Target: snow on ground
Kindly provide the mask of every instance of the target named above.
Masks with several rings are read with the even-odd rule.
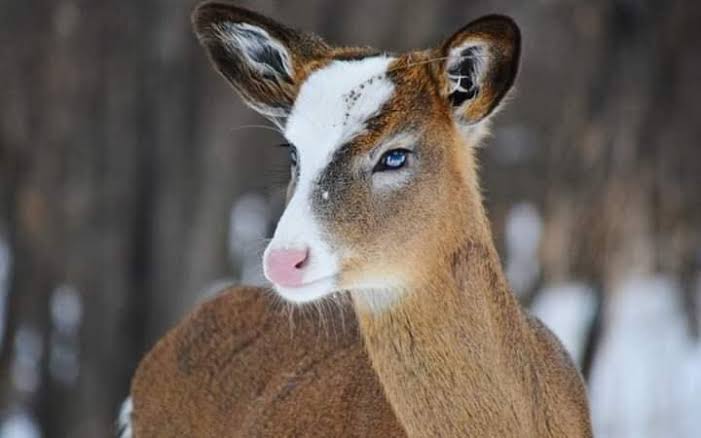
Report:
[[[656,276],[648,278],[635,278],[626,282],[612,294],[605,316],[603,336],[593,366],[590,379],[590,396],[595,435],[601,438],[698,438],[701,434],[701,348],[690,337],[678,297],[677,285],[667,277]]]
[[[118,438],[133,438],[132,420],[133,406],[133,402],[131,397],[128,397],[122,404],[120,411],[118,415],[117,423],[118,429]]]
[[[49,347],[49,370],[52,378],[68,386],[75,384],[79,376],[80,371],[79,344],[79,333],[83,312],[83,305],[79,291],[71,285],[64,284],[57,287],[51,295],[50,304],[51,319],[53,328]]]
[[[505,269],[506,275],[516,294],[522,294],[526,292],[533,286],[539,275],[540,269],[538,254],[538,250],[542,233],[543,223],[541,216],[534,205],[529,202],[522,202],[513,206],[507,215],[505,227],[506,265]]]
[[[40,382],[40,371],[41,361],[44,351],[44,345],[43,340],[39,332],[33,327],[27,324],[23,324],[18,327],[14,338],[13,361],[12,361],[10,373],[14,387],[21,392],[28,393],[33,393],[38,389]]]
[[[28,413],[21,411],[9,415],[0,422],[0,438],[41,438],[41,433],[36,422]]]
[[[535,298],[531,306],[532,313],[539,318],[557,335],[576,363],[581,364],[587,340],[587,336],[596,312],[597,303],[594,291],[586,285],[577,283],[565,283],[567,284],[549,286],[541,291]]]

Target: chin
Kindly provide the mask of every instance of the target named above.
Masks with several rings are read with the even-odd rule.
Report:
[[[273,284],[274,289],[278,295],[287,301],[296,304],[302,304],[317,301],[327,297],[337,291],[337,286],[334,278],[325,278],[296,287],[287,287]]]

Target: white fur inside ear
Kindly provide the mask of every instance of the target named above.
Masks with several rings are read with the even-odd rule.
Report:
[[[446,66],[446,72],[450,89],[448,94],[461,93],[468,95],[477,94],[488,69],[489,61],[489,56],[487,48],[484,44],[471,41],[469,41],[450,49]]]
[[[280,78],[282,76],[288,80],[292,78],[294,73],[290,54],[284,45],[269,35],[267,31],[259,27],[245,23],[224,23],[215,25],[215,30],[227,49],[235,55],[240,54],[251,69],[263,76]]]

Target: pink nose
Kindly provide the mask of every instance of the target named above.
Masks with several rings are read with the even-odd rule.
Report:
[[[294,249],[270,250],[267,254],[265,260],[265,273],[267,278],[275,284],[285,287],[297,287],[303,285],[303,279],[304,265],[308,258],[309,254],[309,248],[303,249]]]

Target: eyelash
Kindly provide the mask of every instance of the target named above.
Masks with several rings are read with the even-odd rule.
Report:
[[[377,172],[394,171],[404,168],[408,161],[408,158],[412,151],[407,149],[399,148],[387,151],[383,154],[373,169],[373,173]],[[289,152],[291,167],[297,167],[298,163],[298,154],[295,146],[288,142],[284,142],[277,146],[288,148]],[[388,165],[388,159],[397,154],[401,154],[401,163],[394,165]]]

